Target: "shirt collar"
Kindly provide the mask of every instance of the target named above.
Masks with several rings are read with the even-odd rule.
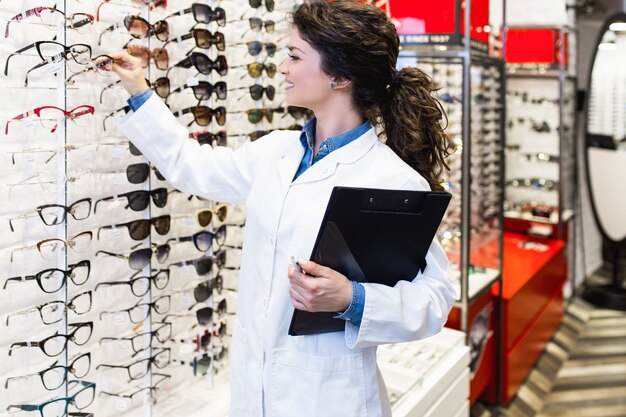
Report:
[[[320,148],[324,145],[328,147],[328,152],[338,149],[348,144],[361,136],[369,130],[372,127],[367,119],[363,124],[347,132],[341,134],[334,137],[328,138],[320,144]],[[301,143],[305,149],[314,147],[313,146],[315,138],[316,118],[313,118],[304,125],[300,138]]]

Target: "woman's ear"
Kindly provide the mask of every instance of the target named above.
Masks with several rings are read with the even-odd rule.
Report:
[[[350,89],[352,84],[350,80],[347,80],[339,78],[332,78],[331,77],[330,82],[331,89],[339,90],[340,89]]]

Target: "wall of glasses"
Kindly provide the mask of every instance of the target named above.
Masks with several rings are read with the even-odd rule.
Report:
[[[99,415],[225,415],[228,404],[228,341],[237,298],[239,255],[243,238],[244,208],[206,200],[176,191],[120,133],[115,124],[128,113],[127,94],[109,71],[111,63],[107,53],[123,49],[143,59],[150,87],[189,128],[190,138],[208,146],[237,147],[276,128],[300,129],[310,113],[286,104],[275,68],[284,58],[288,26],[285,14],[292,10],[294,1],[244,0],[205,2],[154,0],[66,0],[52,4],[35,0],[12,2],[0,1],[0,16],[5,32],[0,44],[5,67],[0,87],[8,99],[0,102],[5,133],[0,145],[0,200],[3,303],[0,307],[4,328],[0,349],[1,413],[38,411],[44,417],[83,412]]]

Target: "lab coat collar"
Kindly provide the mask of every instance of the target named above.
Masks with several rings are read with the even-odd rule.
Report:
[[[334,151],[319,161],[314,164],[301,175],[296,180],[292,182],[295,173],[303,157],[304,151],[299,141],[299,133],[294,138],[294,143],[285,150],[278,163],[278,169],[280,176],[281,184],[284,190],[291,185],[295,185],[322,180],[331,176],[335,173],[338,164],[350,164],[355,162],[364,156],[374,145],[378,140],[375,129],[371,128],[357,139],[342,147]]]

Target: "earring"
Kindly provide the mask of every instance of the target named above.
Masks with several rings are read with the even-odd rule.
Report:
[[[330,85],[332,90],[333,89],[335,88],[335,83],[331,83]]]

